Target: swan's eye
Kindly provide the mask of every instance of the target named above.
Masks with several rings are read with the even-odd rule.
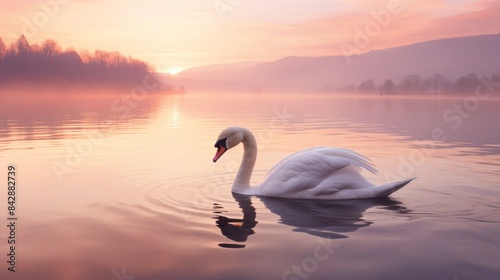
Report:
[[[223,138],[225,139],[221,139],[216,142],[214,146],[214,147],[218,148],[222,147],[227,148],[226,146],[226,142],[227,138]]]

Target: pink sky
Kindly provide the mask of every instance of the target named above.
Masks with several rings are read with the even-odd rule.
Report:
[[[286,56],[319,56],[366,52],[371,50],[448,37],[500,33],[500,1],[450,0],[369,0],[317,0],[313,1],[297,0],[189,0],[183,1],[161,0],[21,0],[17,1],[1,1],[0,8],[3,12],[0,21],[2,28],[0,35],[8,44],[23,32],[30,42],[37,43],[47,38],[54,38],[65,48],[117,51],[149,62],[159,71],[169,71],[202,65],[244,61],[259,61],[274,60]],[[383,19],[376,20],[374,14],[380,15]]]

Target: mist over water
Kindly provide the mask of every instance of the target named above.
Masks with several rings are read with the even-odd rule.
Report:
[[[3,171],[7,164],[14,164],[18,170],[19,190],[18,273],[9,273],[3,264],[0,271],[1,279],[118,279],[128,276],[137,279],[475,279],[493,279],[499,274],[500,218],[499,185],[500,145],[498,141],[499,100],[492,97],[468,104],[464,96],[443,98],[433,97],[314,95],[220,95],[212,93],[179,95],[148,94],[143,100],[134,99],[129,92],[38,95],[34,92],[13,92],[0,96],[0,159]],[[230,189],[242,156],[242,147],[231,149],[216,165],[212,161],[215,150],[213,145],[220,131],[230,125],[244,126],[253,131],[260,147],[252,182],[257,184],[272,166],[288,154],[313,146],[331,146],[351,149],[371,158],[380,174],[362,173],[373,183],[380,184],[400,178],[419,177],[388,198],[351,201],[304,201],[232,195]],[[7,252],[7,243],[1,242],[0,253]],[[6,212],[0,211],[4,221]]]

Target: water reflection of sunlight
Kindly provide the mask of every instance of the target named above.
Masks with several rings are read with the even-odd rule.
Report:
[[[176,101],[172,104],[170,116],[170,126],[176,128],[180,128],[180,118],[181,118],[178,105]]]
[[[181,128],[181,125],[185,116],[182,115],[181,108],[182,105],[177,96],[169,96],[164,99],[162,107],[163,108],[160,113],[162,117],[161,117],[163,124],[176,129]]]

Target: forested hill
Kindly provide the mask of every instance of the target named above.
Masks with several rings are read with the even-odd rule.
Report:
[[[23,34],[18,40],[7,46],[0,37],[0,86],[38,86],[42,85],[72,87],[109,87],[123,89],[130,88],[136,85],[141,85],[148,75],[156,77],[154,69],[145,62],[130,57],[126,57],[117,52],[110,52],[97,50],[92,53],[85,51],[78,52],[73,49],[62,50],[56,41],[48,39],[41,44],[30,44]],[[169,90],[168,86],[162,85],[161,90]]]

